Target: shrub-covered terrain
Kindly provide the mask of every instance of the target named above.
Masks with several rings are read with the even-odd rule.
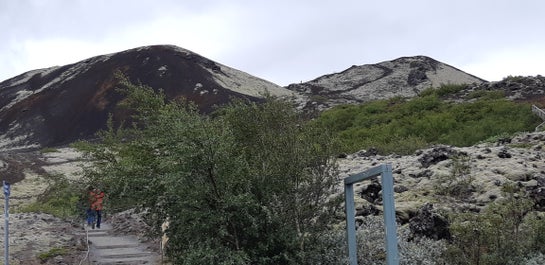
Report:
[[[474,101],[459,103],[443,100],[441,96],[459,91],[460,86],[444,86],[438,89],[425,90],[419,97],[408,99],[397,98],[375,101],[358,105],[343,105],[324,112],[317,120],[318,123],[332,129],[341,140],[345,152],[351,153],[362,149],[375,148],[382,154],[392,153],[403,154],[409,154],[420,148],[428,147],[433,144],[444,144],[458,146],[470,146],[491,137],[504,134],[508,135],[521,131],[532,131],[541,122],[539,118],[531,113],[531,105],[526,103],[519,103],[505,99],[502,95],[496,92],[474,92]]]
[[[372,102],[356,106],[341,106],[326,112],[315,120],[309,122],[286,102],[270,98],[262,104],[237,101],[209,116],[201,115],[192,104],[184,101],[166,101],[162,94],[155,94],[151,89],[125,82],[127,97],[125,107],[132,110],[131,126],[116,128],[111,122],[100,143],[81,142],[75,146],[86,152],[95,164],[86,171],[86,181],[107,190],[111,207],[120,210],[134,207],[146,210],[146,222],[151,224],[155,235],[162,233],[161,224],[169,224],[164,232],[168,237],[167,254],[172,264],[346,264],[346,255],[343,206],[339,199],[339,182],[335,156],[339,154],[338,143],[348,152],[374,147],[381,153],[412,154],[415,150],[439,143],[467,147],[483,140],[507,136],[515,132],[532,130],[539,122],[527,104],[508,101],[495,92],[475,93],[471,102],[457,103],[443,99],[444,95],[461,91],[457,86],[425,91],[419,97],[412,99],[397,98]],[[398,229],[400,264],[541,264],[545,250],[543,215],[534,209],[535,198],[530,198],[521,181],[503,184],[503,195],[485,207],[469,211],[465,210],[439,213],[444,217],[448,236],[441,238],[419,233],[411,223],[401,223]],[[411,177],[436,188],[421,199],[467,204],[475,192],[482,188],[475,180],[471,155],[461,153],[444,159],[451,161],[450,172],[442,177],[432,173]],[[358,217],[358,264],[384,264],[386,256],[383,245],[384,233],[379,209],[376,213]],[[70,209],[78,199],[65,182],[57,181],[54,189],[65,194],[67,204],[61,204],[44,196],[45,205]],[[534,144],[526,146],[519,144],[516,148],[534,148]]]
[[[112,204],[128,208],[141,207],[148,210],[147,221],[151,223],[155,233],[160,234],[163,222],[168,224],[165,233],[168,237],[167,254],[174,264],[315,264],[316,259],[323,260],[336,258],[320,254],[329,247],[322,242],[322,233],[337,224],[336,213],[340,207],[334,194],[338,176],[334,157],[338,152],[331,136],[325,130],[307,122],[286,102],[272,99],[262,104],[236,101],[211,116],[201,115],[192,104],[184,101],[166,101],[164,95],[155,93],[150,88],[125,82],[127,98],[125,107],[134,110],[133,126],[129,128],[114,128],[110,123],[110,129],[102,134],[103,140],[100,144],[82,143],[79,147],[86,148],[95,163],[87,175],[91,181],[106,190]]]

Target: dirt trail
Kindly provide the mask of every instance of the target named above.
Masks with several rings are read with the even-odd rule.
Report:
[[[151,250],[149,244],[140,241],[136,236],[130,235],[117,235],[113,233],[112,225],[108,223],[104,223],[100,229],[95,229],[87,228],[87,231],[89,243],[89,258],[80,264],[107,265],[114,264],[118,265],[122,264],[141,265],[139,264],[156,265],[161,264],[161,258],[159,254]]]

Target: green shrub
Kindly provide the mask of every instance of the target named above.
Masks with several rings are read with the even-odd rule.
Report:
[[[444,84],[437,88],[436,91],[436,95],[439,97],[443,97],[447,95],[454,94],[467,88],[467,85],[465,84]]]
[[[37,201],[21,207],[18,211],[23,212],[36,212],[47,213],[62,218],[66,218],[75,217],[81,215],[84,209],[78,206],[81,202],[84,188],[81,187],[81,184],[73,182],[60,175],[49,176],[49,183],[48,187],[44,193],[38,196]]]
[[[42,263],[44,263],[48,261],[48,260],[57,256],[60,256],[65,255],[69,253],[69,250],[65,248],[58,247],[54,247],[48,250],[49,251],[43,252],[38,254],[38,257]]]
[[[39,151],[42,153],[51,153],[58,152],[58,149],[49,147],[45,147],[47,148],[43,148]]]
[[[419,92],[418,96],[422,97],[435,95],[436,93],[436,89],[432,87],[428,87],[430,88],[427,88]]]
[[[465,84],[443,84],[437,88],[430,87],[423,90],[419,92],[419,97],[436,96],[440,98],[444,97],[448,95],[454,94],[468,88],[466,87],[469,87]]]
[[[470,158],[468,155],[459,155],[451,158],[450,171],[450,175],[442,176],[438,178],[438,182],[436,186],[437,194],[442,195],[452,196],[459,199],[467,199],[469,194],[473,193],[475,189],[473,184],[474,178],[471,173],[471,169]]]
[[[485,99],[500,99],[505,98],[505,92],[500,90],[489,91],[485,90],[476,90],[469,93],[468,96],[469,99],[478,99],[476,98]]]
[[[523,81],[527,78],[526,77],[519,75],[516,76],[510,75],[502,79],[502,81],[521,82]]]
[[[529,104],[509,101],[502,98],[498,99],[479,99],[473,102],[457,104],[440,100],[434,93],[409,100],[398,98],[387,100],[381,100],[358,105],[348,105],[336,107],[324,112],[315,122],[332,130],[339,138],[343,147],[343,152],[353,152],[374,147],[382,154],[394,153],[403,154],[409,154],[420,148],[436,144],[442,144],[458,146],[470,146],[491,137],[499,135],[508,135],[521,131],[531,131],[540,123],[540,119],[531,113],[531,108]]]
[[[166,219],[170,220],[166,234],[169,240],[166,252],[173,264],[319,264],[318,259],[323,260],[322,265],[333,259],[324,254],[330,245],[323,235],[336,223],[338,174],[335,156],[338,152],[335,137],[330,134],[328,129],[307,121],[289,102],[268,98],[260,104],[236,100],[212,116],[201,115],[193,104],[186,102],[167,102],[163,95],[154,93],[152,88],[130,84],[125,80],[127,91],[126,107],[135,110],[134,120],[140,128],[116,129],[109,125],[108,131],[102,133],[102,142],[94,144],[82,144],[96,163],[87,174],[88,178],[107,186],[110,202],[147,209],[146,222],[151,224],[154,234],[161,234],[161,225]]]
[[[528,199],[514,186],[506,185],[503,190],[504,198],[498,200],[491,204],[481,213],[461,213],[453,215],[450,229],[453,236],[453,242],[445,253],[445,257],[453,264],[476,264],[485,265],[518,264],[526,257],[535,254],[536,250],[540,250],[543,244],[535,233],[541,231],[529,223],[528,212],[533,208],[533,203]]]

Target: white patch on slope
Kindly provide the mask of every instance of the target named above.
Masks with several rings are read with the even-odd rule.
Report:
[[[73,148],[58,148],[55,152],[47,153],[43,153],[43,160],[47,165],[41,167],[50,174],[62,174],[69,179],[75,180],[79,178],[80,174],[85,166],[90,164],[84,159],[84,155],[80,152]]]
[[[46,68],[42,69],[38,69],[27,72],[14,78],[10,81],[6,87],[12,87],[16,86],[21,85],[27,82],[36,75],[38,74],[43,77],[60,67],[56,66],[54,67]],[[27,90],[22,89],[16,93],[16,98],[6,105],[1,108],[0,111],[3,111],[11,107],[19,102],[36,93],[35,91]]]
[[[107,60],[110,58],[111,54],[107,55],[103,55],[90,58],[80,62],[74,64],[69,68],[65,71],[58,77],[46,84],[36,91],[35,93],[38,93],[49,87],[53,85],[61,84],[72,79],[80,74],[85,72],[91,68],[95,63],[108,61]]]
[[[16,137],[12,138],[7,137],[4,135],[0,135],[0,151],[8,151],[25,149],[32,148],[37,148],[40,146],[37,144],[21,145],[21,141],[22,142],[30,136],[32,135],[28,134],[26,135],[20,135]]]
[[[20,85],[28,81],[35,75],[42,72],[44,70],[42,69],[35,69],[37,70],[32,70],[15,77],[10,80],[9,79],[5,81],[9,81],[8,86],[11,87],[15,86]]]
[[[0,109],[0,111],[3,111],[10,108],[16,104],[17,103],[23,100],[29,96],[33,94],[33,91],[25,90],[21,90],[16,93],[17,97],[5,106]]]
[[[236,92],[256,97],[262,97],[268,93],[273,96],[283,97],[288,96],[294,96],[293,92],[268,81],[258,78],[246,73],[226,66],[218,63],[215,64],[221,68],[221,73],[215,72],[213,70],[206,68],[212,75],[216,82],[226,88]]]
[[[206,67],[203,67],[211,73],[215,81],[222,86],[226,88],[239,93],[256,97],[262,97],[267,93],[273,96],[283,97],[296,96],[294,92],[270,82],[253,76],[249,74],[226,66],[215,62],[221,69],[221,73],[216,72]],[[180,53],[187,55],[195,55],[202,56],[189,50],[173,45],[164,45]],[[150,49],[151,45],[138,48],[138,51]]]
[[[356,98],[366,100],[373,100],[393,97],[398,96],[407,97],[414,96],[414,91],[407,84],[406,79],[411,69],[408,64],[396,65],[396,70],[385,76],[386,70],[373,65],[369,65],[353,67],[342,72],[321,77],[315,80],[308,82],[325,88],[330,91],[347,91],[342,94],[350,95]],[[390,69],[395,66],[389,62],[380,64]],[[419,85],[427,87],[431,84],[425,82]]]
[[[33,143],[35,144],[29,144],[25,145],[23,144],[27,139],[33,135],[30,133],[28,134],[18,135],[15,137],[10,137],[6,135],[8,135],[16,130],[20,130],[21,125],[15,122],[12,122],[8,130],[7,129],[7,134],[0,135],[0,151],[18,150],[23,149],[34,148],[38,148],[40,144]],[[38,121],[41,118],[37,118]]]
[[[384,70],[373,66],[367,67],[353,67],[348,69],[341,73],[337,73],[323,76],[309,82],[310,83],[327,88],[330,91],[342,91],[350,89],[355,85],[369,82],[379,78],[384,72]]]
[[[463,84],[482,83],[482,81],[477,78],[473,77],[472,76],[454,68],[447,65],[440,63],[437,68],[437,71],[432,71],[426,72],[427,77],[429,78],[432,83],[432,87],[439,87],[444,84]]]
[[[58,85],[72,79],[78,75],[85,72],[91,68],[94,64],[100,62],[104,62],[108,60],[112,54],[103,55],[90,58],[80,62],[74,64],[60,75],[60,76],[52,80],[38,89],[34,90],[22,90],[18,91],[15,99],[5,106],[0,109],[2,111],[11,107],[21,101],[32,95],[37,94],[50,87],[54,85]],[[37,74],[39,74],[43,77],[55,70],[59,68],[59,65],[54,67],[34,70],[25,73],[15,78],[12,82],[8,83],[8,86],[11,87],[23,84],[28,81]]]

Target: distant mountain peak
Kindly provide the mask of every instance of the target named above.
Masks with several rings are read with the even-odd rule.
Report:
[[[73,64],[29,71],[0,83],[0,149],[43,146],[53,146],[91,137],[99,130],[105,127],[109,113],[117,113],[117,103],[123,98],[116,90],[118,81],[113,74],[117,71],[124,73],[131,81],[149,86],[155,89],[162,89],[169,98],[183,97],[196,103],[203,112],[211,111],[217,105],[223,105],[233,98],[245,98],[251,100],[258,100],[266,94],[281,96],[290,96],[292,92],[275,84],[213,61],[188,50],[172,45],[156,45],[136,48],[116,53],[92,57]]]
[[[444,84],[465,84],[482,83],[486,81],[462,71],[456,68],[426,56],[415,56],[411,57],[401,57],[394,60],[371,64],[353,66],[339,73],[335,73],[322,76],[308,82],[289,85],[288,89],[301,93],[307,96],[311,105],[320,105],[319,108],[327,108],[338,104],[353,103],[359,103],[372,100],[389,98],[397,96],[406,97],[413,97],[426,88],[438,87]],[[327,101],[319,102],[311,100],[318,97]]]
[[[203,113],[212,111],[215,106],[226,104],[233,98],[242,98],[259,102],[265,95],[288,97],[303,110],[323,110],[339,104],[354,104],[400,96],[406,98],[417,96],[422,90],[447,84],[472,84],[470,89],[502,89],[504,85],[510,87],[509,94],[512,98],[525,99],[532,95],[542,96],[542,79],[515,80],[496,83],[491,83],[427,56],[403,57],[374,64],[354,65],[341,72],[324,75],[310,81],[283,87],[241,71],[218,63],[189,50],[172,45],[155,45],[140,47],[119,52],[92,57],[72,64],[29,71],[0,83],[0,150],[7,150],[62,145],[81,139],[90,139],[99,130],[105,128],[108,115],[113,112],[116,123],[124,117],[116,104],[124,97],[115,90],[119,81],[113,74],[117,71],[124,73],[129,80],[162,90],[169,99],[183,97],[197,104]],[[462,90],[460,98],[467,92]]]

